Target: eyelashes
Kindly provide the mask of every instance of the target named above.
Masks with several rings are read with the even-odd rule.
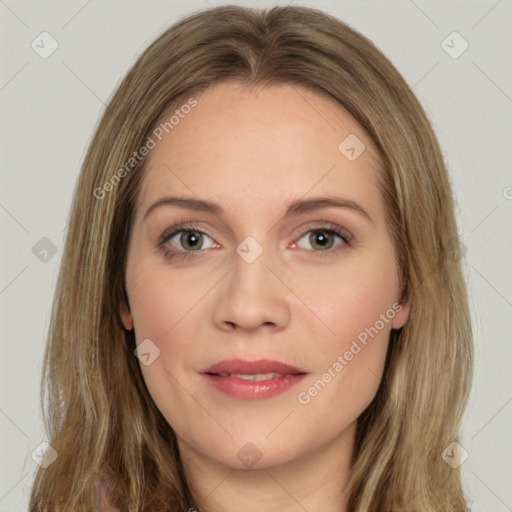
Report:
[[[203,228],[197,225],[192,221],[181,220],[180,223],[165,230],[159,238],[157,242],[158,249],[162,251],[165,257],[169,259],[190,259],[201,257],[205,250],[221,246],[214,241],[212,236]],[[308,226],[308,229],[303,229],[299,235],[296,242],[293,242],[292,247],[296,248],[302,239],[306,238],[306,243],[311,245],[319,243],[322,248],[318,250],[300,248],[313,253],[314,257],[322,257],[331,256],[341,250],[350,245],[352,239],[351,235],[339,226],[328,222],[324,222],[314,227]],[[201,248],[189,250],[183,247],[183,242],[201,245]],[[203,247],[205,237],[212,242],[209,247]],[[330,244],[332,239],[338,239],[337,246],[335,240]],[[327,241],[328,247],[322,246]],[[308,238],[304,236],[312,233]],[[174,241],[176,245],[170,243]]]

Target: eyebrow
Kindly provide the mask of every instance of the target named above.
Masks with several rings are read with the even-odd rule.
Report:
[[[365,209],[357,203],[351,200],[332,196],[322,196],[314,198],[293,200],[288,206],[283,218],[291,217],[306,213],[317,211],[321,209],[335,207],[350,210],[359,214],[374,225],[373,220]],[[171,197],[163,197],[150,206],[144,215],[144,219],[153,211],[158,208],[164,206],[176,206],[193,210],[207,212],[215,215],[219,215],[225,212],[223,207],[213,202],[194,198],[170,196]]]

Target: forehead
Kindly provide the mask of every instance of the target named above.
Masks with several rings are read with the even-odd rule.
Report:
[[[214,197],[217,202],[239,209],[240,203],[281,206],[284,200],[305,196],[309,191],[318,195],[337,192],[348,195],[366,195],[368,202],[379,201],[375,175],[381,165],[379,157],[369,135],[334,99],[292,84],[279,84],[256,89],[243,86],[237,83],[228,82],[216,85],[196,96],[197,105],[180,116],[178,121],[162,138],[151,151],[148,157],[138,203],[143,210],[165,194],[195,196],[205,199]]]

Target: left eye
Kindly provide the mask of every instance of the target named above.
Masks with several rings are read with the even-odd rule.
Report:
[[[344,237],[332,230],[326,229],[314,229],[316,230],[311,230],[306,233],[299,238],[298,243],[299,247],[308,248],[300,245],[301,241],[306,240],[306,244],[310,244],[313,249],[319,248],[321,250],[331,249],[340,245],[344,241],[346,241]],[[335,237],[339,239],[337,245],[334,245],[335,241],[334,239]]]

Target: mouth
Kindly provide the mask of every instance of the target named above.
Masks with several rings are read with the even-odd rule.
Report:
[[[300,369],[281,362],[267,360],[249,361],[237,359],[220,362],[201,373],[206,382],[217,390],[229,396],[243,400],[257,400],[274,397],[288,390],[302,379],[308,373]]]
[[[244,380],[261,381],[272,380],[283,376],[284,375],[276,373],[258,374],[238,374],[240,373],[232,374],[224,373],[216,374],[214,373],[209,375],[215,375],[221,377],[232,377]]]

